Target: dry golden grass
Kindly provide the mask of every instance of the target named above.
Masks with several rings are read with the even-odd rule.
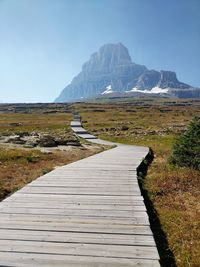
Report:
[[[158,156],[154,161],[149,170],[148,175],[145,180],[144,186],[147,190],[157,212],[163,229],[167,236],[170,248],[175,256],[177,266],[190,266],[197,267],[200,263],[200,185],[199,172],[188,168],[174,168],[168,164],[165,160],[161,160]]]
[[[169,244],[169,248],[174,254],[177,267],[200,267],[200,203],[200,172],[187,168],[174,168],[168,164],[168,158],[170,155],[174,138],[185,130],[187,125],[194,115],[200,115],[200,102],[190,100],[170,100],[165,104],[166,100],[156,100],[151,102],[141,101],[137,106],[135,100],[133,103],[89,104],[80,104],[75,106],[81,113],[85,127],[95,134],[108,140],[136,145],[142,145],[152,147],[155,157],[153,162],[150,167],[143,186],[148,192],[149,197],[153,204],[158,214],[162,229],[166,235]],[[169,258],[169,254],[163,244],[158,244],[164,252],[161,251],[163,266],[172,266],[173,262]],[[122,130],[122,126],[127,126],[126,130]]]
[[[9,134],[15,132],[27,131],[25,132],[39,131],[46,132],[58,130],[69,130],[69,124],[72,118],[71,114],[64,113],[46,114],[40,113],[28,114],[14,113],[9,114],[3,113],[5,114],[0,114],[0,133],[5,133]],[[19,125],[14,126],[16,125],[13,124],[18,123]]]

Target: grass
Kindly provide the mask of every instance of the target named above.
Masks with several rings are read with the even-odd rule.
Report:
[[[15,132],[31,132],[35,131],[42,132],[48,132],[61,130],[62,131],[67,130],[65,131],[70,131],[69,123],[71,120],[72,116],[69,114],[60,113],[52,114],[44,114],[40,113],[32,114],[23,114],[19,113],[17,114],[0,114],[0,133],[3,134],[9,134]]]
[[[167,239],[168,247],[160,241],[159,245],[161,256],[161,261],[163,266],[174,266],[170,251],[172,252],[175,258],[176,265],[179,267],[200,267],[200,185],[199,172],[189,168],[176,168],[169,165],[168,160],[171,153],[173,142],[176,136],[183,132],[187,125],[194,115],[200,115],[200,101],[188,100],[169,100],[163,99],[159,100],[143,101],[141,99],[137,101],[114,103],[88,103],[76,104],[75,108],[81,112],[85,127],[95,134],[104,139],[112,141],[130,144],[147,146],[151,147],[154,152],[154,160],[149,169],[143,184],[143,188],[148,192],[148,197],[152,204],[158,217],[160,225]]]

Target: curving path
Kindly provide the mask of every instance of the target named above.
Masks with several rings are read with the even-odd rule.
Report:
[[[48,266],[91,267],[127,267],[131,266],[154,267],[159,266],[159,257],[153,236],[149,225],[149,221],[138,184],[136,170],[141,161],[148,154],[148,148],[124,145],[118,145],[114,148],[68,165],[59,168],[39,178],[15,193],[10,197],[0,203],[0,266]],[[109,142],[97,139],[82,129],[79,116],[75,118],[71,125],[76,134],[93,142],[104,144],[114,144]]]

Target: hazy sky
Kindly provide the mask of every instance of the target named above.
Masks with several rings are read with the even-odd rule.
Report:
[[[158,70],[174,70],[181,81],[200,87],[200,0],[0,0],[0,102],[51,102],[58,96],[61,91],[81,69],[83,63],[88,60],[91,54],[96,51],[104,44],[121,42],[128,48],[133,61]]]

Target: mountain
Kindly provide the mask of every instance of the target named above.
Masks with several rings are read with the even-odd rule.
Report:
[[[102,96],[108,97],[120,95],[121,96],[132,96],[140,94],[157,94],[178,97],[200,97],[200,89],[178,81],[175,72],[169,71],[163,71],[149,70],[146,66],[133,63],[126,47],[120,43],[115,44],[107,44],[101,47],[98,52],[92,54],[90,60],[82,66],[82,70],[72,81],[69,85],[64,88],[60,95],[54,102],[70,102]]]

